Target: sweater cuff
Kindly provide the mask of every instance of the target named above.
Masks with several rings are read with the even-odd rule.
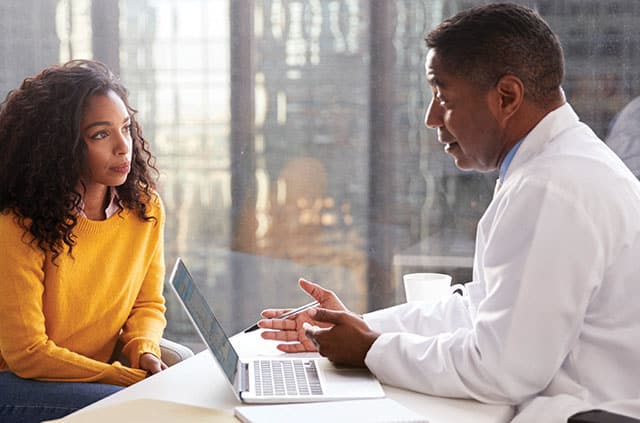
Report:
[[[104,378],[101,378],[100,382],[122,386],[128,386],[143,380],[146,376],[146,371],[139,369],[135,369],[124,366],[118,362],[113,362],[104,372]]]

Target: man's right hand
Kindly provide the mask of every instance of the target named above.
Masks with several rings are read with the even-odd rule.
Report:
[[[266,329],[272,329],[263,332],[261,336],[265,339],[287,342],[276,346],[279,350],[290,353],[317,351],[317,347],[305,334],[305,330],[303,327],[304,322],[323,328],[331,327],[332,324],[317,321],[312,318],[308,310],[286,319],[277,319],[277,317],[291,310],[289,309],[266,309],[261,314],[264,319],[258,322],[258,327]],[[348,311],[341,301],[332,291],[324,289],[321,286],[301,278],[298,283],[303,290],[319,302],[319,307],[326,309],[342,311]]]

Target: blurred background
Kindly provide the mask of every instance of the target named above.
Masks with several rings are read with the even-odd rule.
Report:
[[[423,116],[431,95],[424,78],[424,34],[443,19],[462,9],[491,2],[446,0],[7,0],[0,1],[0,92],[2,96],[47,65],[88,57],[101,60],[121,76],[158,161],[160,192],[167,210],[166,241],[167,278],[177,256],[184,259],[228,333],[234,333],[253,323],[264,307],[295,306],[310,301],[296,287],[299,276],[318,282],[337,292],[349,308],[359,313],[404,301],[401,274],[413,271],[437,271],[452,274],[456,284],[470,281],[475,227],[491,197],[496,175],[459,172],[435,140],[435,132],[424,129]],[[561,38],[566,54],[565,94],[580,116],[604,139],[619,110],[640,92],[640,2],[636,0],[542,0],[519,2],[536,8]],[[167,290],[168,337],[201,350],[200,341],[171,291]]]

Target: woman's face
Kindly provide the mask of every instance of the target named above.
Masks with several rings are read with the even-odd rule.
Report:
[[[88,191],[95,187],[113,187],[121,185],[125,182],[130,170],[132,155],[131,120],[127,109],[121,98],[112,90],[103,95],[95,95],[89,99],[85,107],[81,123],[81,134],[88,150],[81,179],[84,183]]]

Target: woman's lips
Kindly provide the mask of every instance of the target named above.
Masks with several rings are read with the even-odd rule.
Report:
[[[109,169],[117,173],[127,174],[129,172],[130,168],[130,163],[126,163],[116,166],[112,167]]]

